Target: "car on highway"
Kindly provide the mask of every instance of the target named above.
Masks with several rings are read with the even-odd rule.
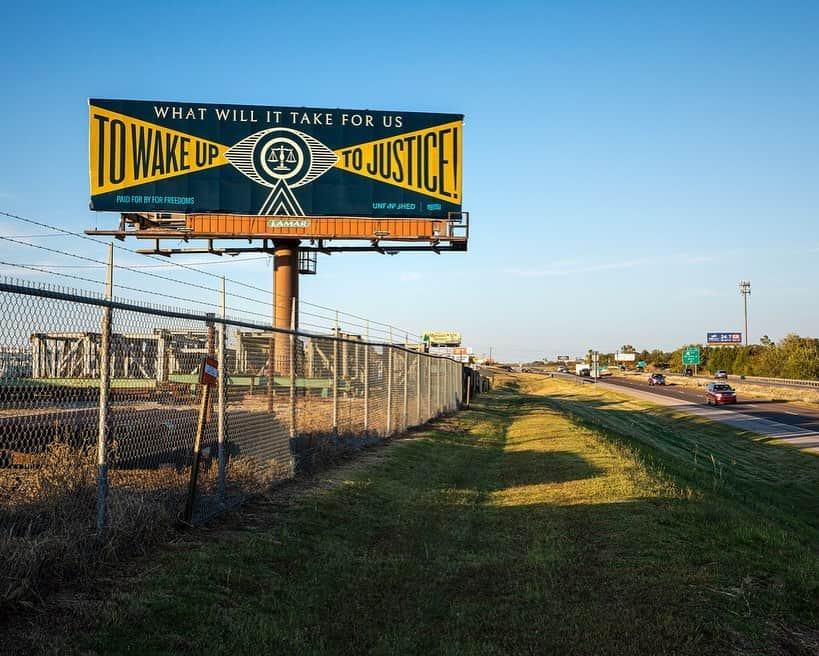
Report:
[[[723,370],[717,370],[715,373],[714,378],[716,379],[727,380],[728,376],[727,371]]]
[[[706,387],[706,405],[716,405],[737,403],[736,391],[727,383],[709,383]]]
[[[693,370],[690,368],[685,368],[683,372],[683,375],[686,377],[693,377]]]
[[[560,373],[568,373],[568,368],[565,366],[560,366],[557,368],[557,372]]]
[[[648,379],[648,383],[650,386],[657,385],[666,385],[666,380],[664,375],[659,373],[652,373]]]

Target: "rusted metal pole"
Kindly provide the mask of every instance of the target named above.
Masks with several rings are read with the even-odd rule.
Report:
[[[210,399],[210,385],[202,384],[201,399],[198,421],[193,449],[193,455],[189,483],[189,487],[183,517],[185,522],[190,523],[192,518],[194,501],[196,492],[199,468],[201,456],[201,443],[207,419],[207,412]]]
[[[274,327],[286,330],[291,329],[296,330],[298,326],[298,318],[293,322],[292,317],[292,309],[293,299],[299,299],[299,283],[298,264],[299,240],[282,240],[274,242]],[[282,356],[288,352],[288,335],[284,333],[277,333],[275,337],[275,352],[279,354],[280,360],[279,374],[288,375],[290,368],[289,363],[281,362]]]

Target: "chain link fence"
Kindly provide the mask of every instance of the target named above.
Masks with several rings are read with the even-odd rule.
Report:
[[[82,492],[86,510],[93,515],[98,536],[113,527],[134,530],[152,514],[175,520],[188,502],[193,521],[201,520],[301,470],[308,471],[344,450],[359,448],[458,408],[465,396],[464,365],[407,347],[377,343],[346,334],[314,335],[219,317],[121,301],[93,295],[9,281],[0,283],[0,360],[0,503],[7,512],[4,530],[13,524],[15,507]],[[206,355],[217,362],[216,384],[206,397],[199,373]]]

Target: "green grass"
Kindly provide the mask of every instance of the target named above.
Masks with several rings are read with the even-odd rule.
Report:
[[[111,654],[194,653],[221,654],[647,654],[806,653],[819,619],[819,527],[815,499],[819,481],[819,458],[760,441],[721,425],[690,419],[609,393],[554,381],[522,377],[523,388],[513,382],[486,396],[436,430],[396,446],[389,460],[353,475],[336,489],[314,489],[266,528],[217,533],[196,549],[162,557],[154,570],[119,592],[115,603],[89,635],[74,639],[74,650]]]

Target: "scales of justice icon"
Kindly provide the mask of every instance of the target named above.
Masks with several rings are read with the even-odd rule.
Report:
[[[279,163],[273,169],[274,171],[287,172],[291,170],[291,167],[287,166],[287,164],[296,164],[297,160],[294,154],[294,149],[291,147],[287,147],[283,144],[281,144],[277,147],[271,148],[268,158],[268,163]]]

